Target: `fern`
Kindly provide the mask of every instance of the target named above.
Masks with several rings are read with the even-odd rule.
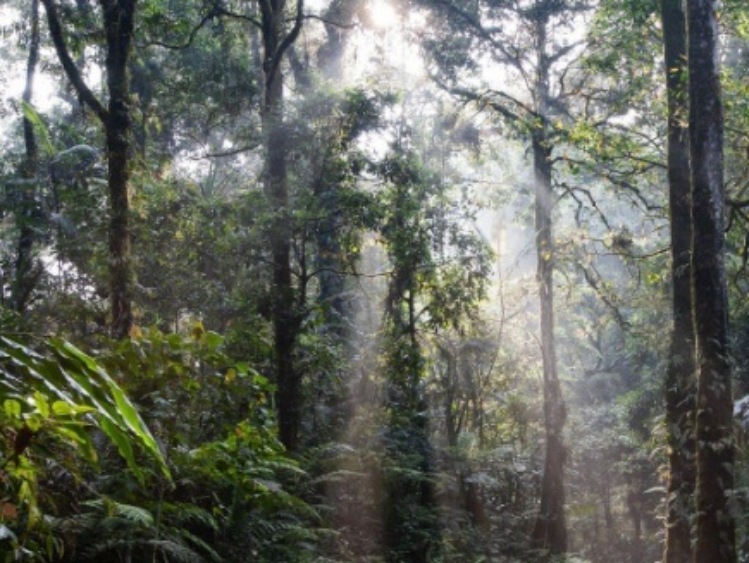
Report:
[[[85,502],[82,504],[102,513],[109,518],[117,520],[125,520],[135,525],[146,527],[151,527],[154,523],[154,519],[151,512],[141,507],[117,502],[109,498],[103,498]]]

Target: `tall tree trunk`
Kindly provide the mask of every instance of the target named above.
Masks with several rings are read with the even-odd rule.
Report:
[[[67,76],[80,98],[96,115],[104,126],[106,135],[110,217],[109,222],[109,268],[112,335],[116,338],[124,338],[128,336],[132,327],[132,300],[134,276],[130,252],[129,214],[130,143],[131,121],[129,101],[128,61],[133,35],[137,0],[99,0],[102,8],[107,49],[105,61],[109,99],[106,109],[84,82],[79,69],[72,59],[66,45],[55,0],[42,0],[45,7],[50,33],[59,59]]]
[[[24,312],[35,283],[33,248],[34,240],[33,223],[37,214],[35,192],[37,188],[36,179],[38,174],[39,152],[33,125],[29,118],[24,115],[23,126],[25,149],[25,157],[21,170],[21,177],[24,181],[21,187],[20,207],[18,211],[19,236],[15,268],[15,276],[11,291],[11,305],[18,313]],[[26,81],[22,99],[27,106],[32,104],[34,85],[39,56],[39,0],[32,0],[28,47]]]
[[[562,435],[566,417],[566,412],[557,371],[554,311],[553,273],[555,252],[552,225],[554,198],[552,181],[551,142],[548,136],[546,122],[549,109],[549,75],[551,62],[546,54],[548,40],[547,29],[550,13],[542,10],[534,23],[536,28],[537,72],[534,95],[538,120],[531,138],[532,146],[535,192],[535,217],[537,264],[537,279],[540,309],[540,330],[542,354],[544,413],[544,424],[546,443],[544,470],[541,487],[540,507],[531,538],[533,547],[547,551],[551,554],[562,554],[567,552],[567,535],[564,510],[565,501],[564,476],[566,453]]]
[[[673,324],[665,384],[665,399],[669,468],[666,533],[664,563],[681,563],[692,560],[691,519],[695,482],[694,451],[694,396],[696,388],[696,371],[691,276],[691,257],[692,231],[688,128],[684,125],[688,114],[686,74],[686,20],[681,0],[661,0],[661,13],[664,43],[664,58],[668,99],[668,173],[672,266],[672,306]]]
[[[697,383],[696,452],[697,477],[696,496],[695,563],[735,563],[737,559],[735,540],[735,519],[728,495],[734,486],[734,447],[730,366],[728,362],[727,323],[728,318],[724,255],[723,122],[719,72],[717,8],[715,0],[688,0],[688,43],[690,114],[690,147],[692,178],[693,260],[694,305],[699,374]]]
[[[136,0],[101,0],[104,13],[107,48],[106,65],[109,96],[106,130],[110,216],[109,233],[112,333],[115,338],[127,338],[133,325],[132,308],[132,296],[134,277],[130,249],[130,236],[129,225],[130,203],[129,199],[131,118],[129,107],[129,81],[127,68],[134,23]]]
[[[551,150],[543,133],[535,133],[532,141],[535,178],[535,209],[537,268],[537,278],[540,306],[540,324],[543,372],[544,424],[546,443],[544,470],[542,481],[540,507],[531,538],[534,547],[555,554],[565,553],[567,549],[567,537],[564,510],[565,499],[564,484],[564,470],[566,454],[562,433],[566,417],[566,412],[557,371],[556,352],[554,329],[554,300],[553,293],[554,249],[552,229],[553,190],[551,181],[552,167],[550,159]]]
[[[293,358],[299,323],[292,277],[291,260],[291,233],[286,155],[287,150],[286,135],[283,125],[283,76],[280,65],[284,53],[296,38],[301,27],[302,0],[298,0],[296,23],[291,32],[283,36],[286,0],[272,0],[260,3],[262,22],[264,89],[264,103],[262,111],[262,121],[266,152],[265,194],[270,204],[273,215],[269,235],[272,260],[272,318],[274,330],[274,346],[278,392],[279,437],[289,451],[295,451],[298,446],[302,410],[301,375],[294,369]]]

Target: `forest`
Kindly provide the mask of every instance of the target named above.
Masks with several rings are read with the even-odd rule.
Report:
[[[0,559],[5,562],[540,563],[734,563],[749,561],[749,2],[737,0],[0,0],[0,294]]]

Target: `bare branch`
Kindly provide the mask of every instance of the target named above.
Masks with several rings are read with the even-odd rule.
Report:
[[[738,210],[740,209],[749,208],[749,199],[739,200],[728,198],[726,202],[729,206],[733,208]]]
[[[436,76],[430,73],[431,78],[438,87],[451,94],[469,101],[474,102],[481,108],[489,107],[510,121],[517,124],[523,122],[523,117],[508,108],[500,103],[489,100],[487,94],[480,94],[476,92],[462,88],[448,85],[441,80]],[[515,102],[516,100],[510,96],[493,90],[491,93]],[[528,107],[518,101],[517,105],[526,111]]]
[[[191,160],[201,160],[211,158],[222,158],[234,156],[248,152],[253,151],[257,149],[259,144],[244,146],[229,150],[225,151],[209,152],[204,153],[198,156],[190,157]]]
[[[624,332],[632,325],[624,317],[616,303],[601,289],[599,282],[601,279],[601,275],[595,268],[591,266],[591,270],[595,273],[595,278],[589,269],[579,264],[579,267],[588,285],[596,292],[603,302],[610,310],[612,312],[617,323]]]
[[[580,209],[584,204],[577,196],[577,193],[581,193],[585,196],[608,230],[611,231],[611,226],[607,218],[603,212],[599,207],[596,200],[593,196],[590,190],[581,187],[571,186],[564,182],[557,185],[563,189],[563,195],[570,195],[578,204]]]

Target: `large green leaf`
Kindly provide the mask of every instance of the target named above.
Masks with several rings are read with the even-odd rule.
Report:
[[[62,438],[67,439],[89,460],[97,459],[83,427],[69,424],[78,417],[84,416],[95,422],[111,441],[136,475],[142,479],[142,472],[137,463],[133,446],[138,444],[155,459],[164,474],[169,478],[169,470],[154,438],[133,404],[119,385],[93,358],[66,341],[54,340],[46,343],[48,358],[42,355],[27,346],[6,337],[0,337],[0,399],[8,400],[8,409],[15,413],[15,404],[21,405],[29,397],[33,397],[31,403],[36,407],[38,414],[32,415],[46,419],[52,417],[59,419],[54,427]]]
[[[104,405],[109,413],[118,419],[118,425],[128,428],[140,441],[143,446],[161,463],[162,468],[168,476],[168,472],[157,444],[150,431],[138,413],[135,407],[122,389],[96,361],[66,341],[58,341],[53,344],[58,352],[72,359],[80,361],[85,367],[92,381],[102,381],[107,386],[100,389],[103,394],[107,391],[114,400],[114,405]]]
[[[47,156],[52,156],[55,152],[54,147],[51,142],[47,127],[40,115],[32,105],[22,100],[22,109],[24,117],[32,126],[37,136],[41,141],[41,144]]]

